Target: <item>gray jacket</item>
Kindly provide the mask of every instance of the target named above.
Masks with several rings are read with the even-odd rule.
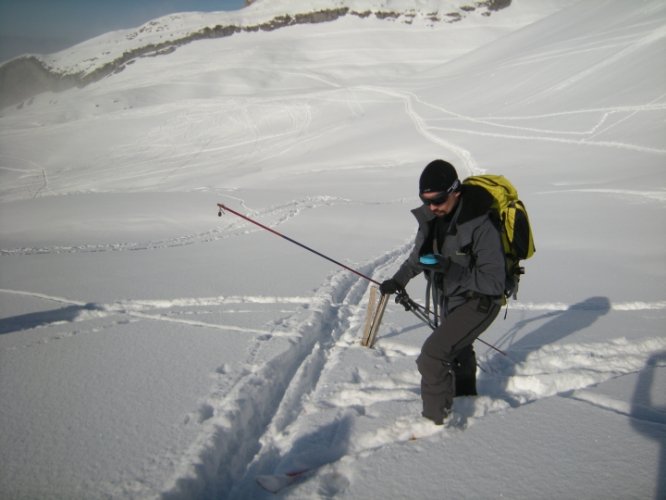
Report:
[[[434,230],[436,217],[426,205],[412,210],[419,226],[412,252],[393,277],[403,288],[414,277],[423,271],[424,267],[418,262],[421,256],[427,254],[439,254],[442,265],[439,271],[431,275],[441,298],[444,312],[450,311],[465,302],[472,295],[484,295],[499,299],[504,295],[506,274],[505,261],[500,232],[497,228],[497,221],[493,221],[491,214],[492,197],[482,188],[475,186],[463,186],[462,195],[451,220],[442,248],[436,249]]]

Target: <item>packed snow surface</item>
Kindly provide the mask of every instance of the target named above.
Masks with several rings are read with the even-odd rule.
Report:
[[[486,9],[469,10],[459,22],[434,22],[426,15],[387,19],[346,15],[330,23],[306,24],[189,43],[169,54],[138,59],[121,72],[84,87],[40,95],[0,112],[0,498],[274,498],[257,484],[284,485],[278,498],[611,498],[666,498],[666,217],[666,3],[660,0],[515,0],[506,8],[485,16]],[[505,174],[517,186],[534,225],[537,254],[528,262],[518,297],[484,335],[477,341],[479,397],[455,399],[453,415],[442,428],[420,418],[419,378],[414,361],[429,330],[416,317],[390,302],[374,349],[359,346],[371,283],[229,212],[216,216],[220,202],[379,281],[391,276],[408,253],[416,227],[409,210],[418,205],[417,180],[423,166],[437,157],[453,162],[462,176],[484,172]],[[372,7],[424,13],[466,5],[462,2],[321,1],[314,6]],[[125,45],[128,33],[120,31],[48,57],[66,68],[83,66],[99,43]],[[259,23],[308,3],[262,0],[222,21]],[[220,14],[185,14],[154,21],[166,37],[220,22]],[[425,283],[416,277],[407,291],[421,302]]]

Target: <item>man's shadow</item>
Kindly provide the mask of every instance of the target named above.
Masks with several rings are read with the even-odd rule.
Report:
[[[607,297],[592,297],[565,310],[549,312],[540,316],[519,322],[498,341],[497,345],[508,344],[506,356],[497,354],[488,361],[489,373],[484,373],[481,378],[482,392],[505,398],[512,404],[516,404],[508,390],[507,383],[516,372],[516,366],[526,361],[529,355],[546,345],[553,343],[590,326],[598,319],[609,312],[612,307]],[[657,406],[653,399],[654,387],[657,370],[666,368],[666,350],[651,356],[639,374],[632,398],[630,420],[632,427],[639,433],[661,444],[657,475],[657,481],[654,498],[666,499],[666,406]],[[518,334],[530,324],[551,317],[548,322],[513,343]]]
[[[526,361],[529,355],[545,346],[556,342],[574,333],[585,329],[611,310],[611,304],[609,298],[600,296],[589,298],[562,311],[554,311],[532,318],[517,322],[508,332],[499,339],[496,346],[505,348],[506,353],[498,353],[490,358],[486,366],[480,365],[482,371],[491,371],[490,375],[481,377],[479,383],[483,392],[487,394],[496,394],[508,399],[512,404],[517,404],[507,390],[506,384],[516,372],[516,366]],[[519,333],[532,323],[546,319],[551,318],[548,322],[514,342]],[[492,375],[497,373],[501,374],[500,379]]]
[[[90,311],[100,309],[96,304],[86,304],[82,305],[71,305],[61,308],[53,310],[36,312],[0,319],[0,335],[31,329],[56,323],[67,322],[73,322],[82,311],[88,310]]]
[[[546,345],[554,343],[578,331],[582,331],[590,326],[602,316],[607,314],[611,309],[610,300],[606,297],[592,297],[569,307],[563,311],[554,311],[531,319],[520,321],[500,340],[500,346],[507,337],[511,342],[518,332],[530,323],[546,318],[551,317],[550,321],[510,345],[511,357],[515,363],[524,362],[530,353],[539,349]]]

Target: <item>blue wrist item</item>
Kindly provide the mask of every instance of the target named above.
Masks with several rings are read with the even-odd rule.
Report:
[[[438,257],[433,254],[428,254],[420,257],[419,262],[424,265],[437,265],[439,262]]]

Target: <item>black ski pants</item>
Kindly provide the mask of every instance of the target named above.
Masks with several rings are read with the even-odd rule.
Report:
[[[476,361],[472,345],[475,339],[487,329],[497,316],[502,307],[491,298],[484,296],[469,299],[449,313],[426,340],[422,347],[421,353],[417,360],[417,364],[421,377],[421,395],[423,403],[423,415],[434,420],[438,420],[446,416],[452,405],[456,390],[462,395],[475,394]],[[458,383],[456,376],[461,379]]]

